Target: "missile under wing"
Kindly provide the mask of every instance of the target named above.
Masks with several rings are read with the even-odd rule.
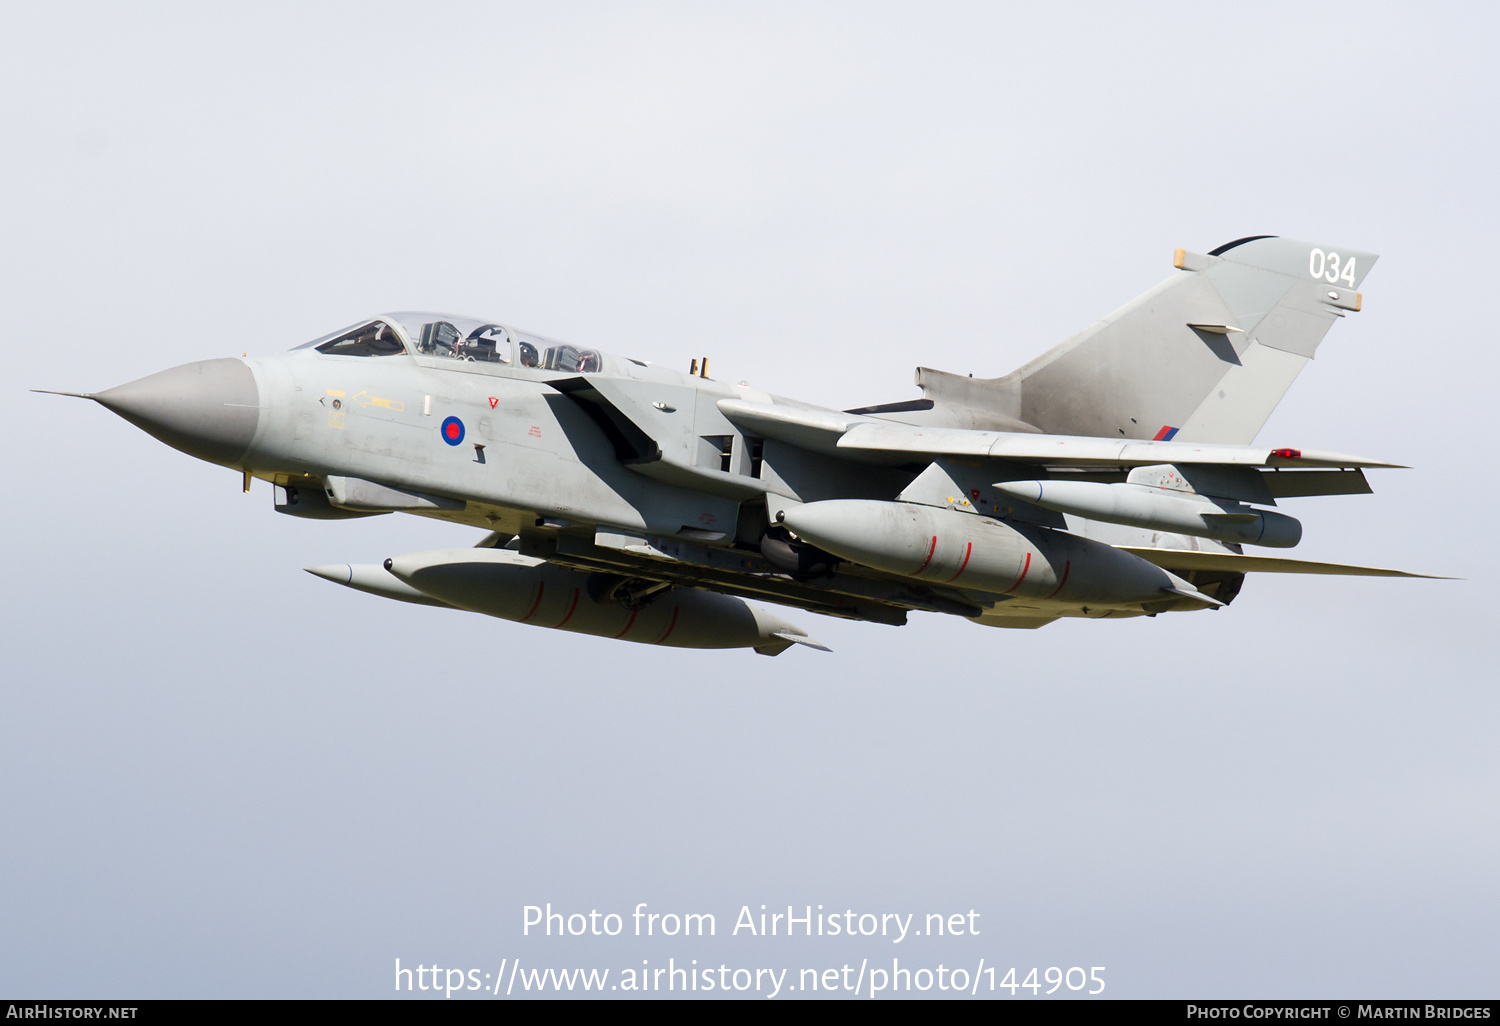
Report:
[[[483,319],[408,311],[368,319],[278,355],[203,360],[87,396],[181,451],[272,483],[278,513],[327,521],[400,512],[470,525],[485,532],[474,548],[395,555],[381,562],[308,568],[319,577],[382,597],[486,614],[515,623],[661,646],[746,648],[771,656],[796,645],[822,649],[803,629],[752,603],[764,601],[838,617],[899,626],[913,611],[959,615],[986,625],[1035,628],[1061,617],[1116,618],[1224,607],[1236,598],[1248,572],[1417,575],[1245,553],[1245,546],[1295,547],[1302,527],[1277,500],[1370,492],[1365,471],[1393,464],[1339,453],[1254,443],[1260,428],[1335,321],[1362,309],[1361,286],[1375,255],[1264,235],[1238,240],[1204,254],[1176,250],[1170,279],[1009,375],[982,380],[918,368],[919,398],[838,411],[713,379],[706,358],[682,372]]]

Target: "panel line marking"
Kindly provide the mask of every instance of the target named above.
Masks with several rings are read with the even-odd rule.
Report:
[[[674,606],[670,622],[664,633],[651,644],[662,644],[672,633],[678,621],[680,610],[680,606]]]
[[[580,594],[580,589],[575,588],[571,604],[568,609],[567,613],[562,620],[556,625],[554,629],[558,629],[564,627],[574,614],[578,605]]]
[[[934,534],[927,556],[915,572],[914,576],[919,575],[923,572],[931,561],[935,552],[938,537]]]
[[[541,581],[538,585],[537,597],[528,613],[517,622],[524,623],[530,620],[533,615],[535,615],[542,601],[545,589],[545,581]]]
[[[1008,594],[1012,592],[1021,585],[1028,573],[1031,560],[1031,554],[1028,550],[1025,557],[1025,560],[1022,571],[1016,582],[1002,594]]]
[[[623,629],[611,638],[613,639],[619,639],[631,629],[638,615],[639,609],[632,609],[629,617]]]
[[[973,545],[972,542],[966,544],[965,556],[959,569],[946,583],[950,583],[958,578],[965,570],[970,559],[972,552]]]
[[[1058,587],[1046,598],[1049,600],[1059,593],[1066,584],[1070,572],[1071,560],[1065,562],[1065,569]]]

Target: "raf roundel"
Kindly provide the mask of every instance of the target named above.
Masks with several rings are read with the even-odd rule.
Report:
[[[451,446],[456,446],[462,443],[465,435],[465,429],[462,421],[458,417],[449,416],[442,423],[440,427],[441,436],[445,442]]]

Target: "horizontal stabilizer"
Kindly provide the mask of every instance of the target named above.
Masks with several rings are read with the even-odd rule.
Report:
[[[1214,571],[1292,573],[1328,575],[1369,576],[1438,579],[1455,579],[1436,575],[1421,574],[1392,569],[1300,560],[1287,558],[1217,552],[1164,549],[1130,546],[1117,546],[1168,571]]]

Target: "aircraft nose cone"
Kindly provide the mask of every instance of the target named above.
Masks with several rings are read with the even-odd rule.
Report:
[[[231,465],[236,464],[249,448],[258,425],[260,413],[260,395],[252,372],[245,362],[236,358],[224,358],[186,364],[97,393],[92,397],[113,412],[176,449],[209,462]]]

